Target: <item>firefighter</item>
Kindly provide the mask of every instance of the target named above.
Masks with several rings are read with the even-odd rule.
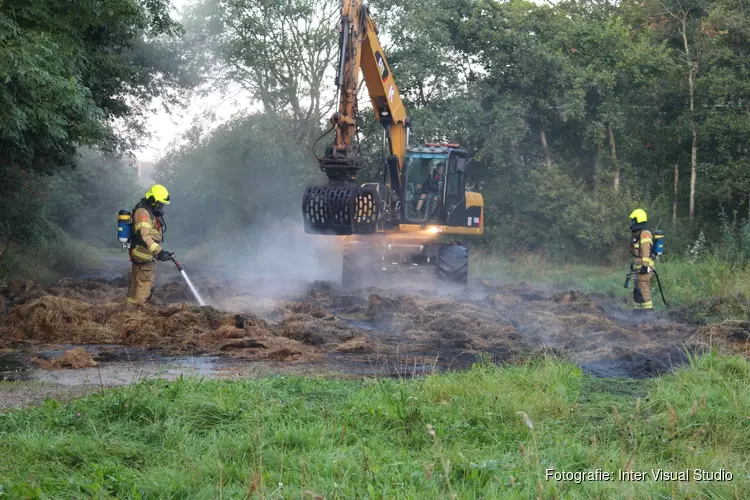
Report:
[[[134,303],[145,303],[151,299],[154,289],[155,261],[168,261],[173,257],[173,253],[166,251],[161,245],[166,227],[163,218],[163,212],[164,206],[170,204],[170,197],[166,187],[157,184],[151,187],[133,210],[132,221],[133,229],[129,255],[132,265],[132,272],[127,297],[127,302]]]
[[[653,311],[653,303],[651,293],[651,280],[653,275],[654,263],[651,253],[653,245],[653,233],[648,229],[647,214],[643,209],[636,209],[630,215],[630,228],[632,232],[631,245],[631,252],[634,259],[630,269],[637,274],[633,293],[635,311],[644,312]]]

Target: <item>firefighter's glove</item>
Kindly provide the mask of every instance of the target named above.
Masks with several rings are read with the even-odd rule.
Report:
[[[639,269],[639,274],[647,274],[651,271],[650,270],[648,266],[641,266],[640,271]]]
[[[156,255],[156,259],[161,262],[165,262],[170,260],[174,257],[174,253],[173,252],[169,252],[163,249],[158,253]]]

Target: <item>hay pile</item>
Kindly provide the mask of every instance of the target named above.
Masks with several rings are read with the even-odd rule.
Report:
[[[42,368],[49,370],[53,369],[70,368],[76,369],[99,366],[91,354],[81,347],[76,348],[63,352],[61,356],[55,359],[49,360],[36,357],[31,359],[31,362],[36,364]]]
[[[206,296],[214,296],[214,302],[227,307],[231,312],[211,307],[199,307],[189,304],[191,297],[183,284],[175,282],[165,284],[157,289],[158,304],[135,305],[124,302],[127,279],[118,282],[106,280],[61,281],[47,287],[31,282],[14,282],[2,292],[12,305],[0,323],[0,344],[29,346],[58,343],[77,344],[115,344],[157,348],[167,354],[197,354],[220,353],[247,358],[292,362],[308,362],[318,359],[327,352],[369,352],[373,346],[362,331],[313,302],[275,301],[267,297],[248,295],[226,296],[227,293],[237,293],[238,284],[224,286],[218,282],[207,288]],[[315,300],[334,302],[338,300],[324,291],[311,291]],[[248,311],[262,312],[264,318]]]
[[[62,279],[55,283],[44,286],[30,280],[18,280],[10,282],[0,293],[13,306],[24,304],[44,296],[50,296],[61,297],[95,303],[103,303],[124,300],[126,289],[128,285],[127,277],[113,280],[99,279],[80,280]]]
[[[296,361],[315,359],[319,354],[313,346],[283,335],[261,318],[250,314],[241,315],[226,313],[210,307],[200,308],[182,304],[176,304],[161,308],[153,306],[118,303],[95,304],[58,296],[44,295],[13,308],[0,327],[0,338],[9,341],[22,341],[38,343],[110,344],[133,345],[158,348],[170,354],[225,352],[248,358],[273,359]]]
[[[697,332],[701,340],[711,347],[717,347],[734,354],[739,354],[750,358],[750,321],[727,320],[701,327]]]
[[[353,294],[326,283],[314,283],[305,290],[279,292],[283,284],[278,283],[271,289],[241,281],[201,280],[201,293],[214,307],[193,307],[190,293],[182,282],[176,281],[158,287],[155,293],[160,305],[133,305],[123,302],[128,279],[63,281],[44,287],[31,282],[13,282],[2,292],[7,308],[0,318],[0,345],[87,344],[117,344],[157,348],[168,354],[223,354],[245,358],[289,362],[310,362],[331,354],[355,361],[408,356],[447,360],[486,352],[500,358],[553,349],[580,363],[621,360],[634,364],[697,346],[720,346],[734,352],[750,352],[750,322],[723,322],[700,328],[662,318],[640,324],[620,309],[621,303],[603,296],[572,291],[546,291],[523,284],[493,286],[483,281],[448,297],[426,292],[422,293],[370,288]],[[84,366],[86,360],[59,359],[59,366]]]
[[[409,341],[407,346],[411,351],[431,352],[442,350],[454,350],[475,351],[503,349],[513,351],[514,343],[520,340],[520,335],[507,318],[483,304],[444,299],[429,299],[419,300],[414,297],[401,295],[390,297],[379,294],[370,294],[367,312],[368,318],[379,327],[389,332],[400,341]]]

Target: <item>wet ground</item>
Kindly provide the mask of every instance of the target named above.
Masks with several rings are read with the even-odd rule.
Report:
[[[344,290],[337,283],[250,278],[210,278],[196,273],[192,278],[209,307],[197,308],[187,287],[178,279],[159,278],[155,305],[139,306],[124,304],[127,276],[68,280],[45,286],[30,282],[13,282],[2,293],[0,308],[0,380],[38,384],[42,387],[100,388],[106,386],[129,384],[146,377],[173,378],[182,375],[229,378],[281,373],[406,377],[469,366],[480,359],[511,363],[552,353],[577,362],[585,372],[601,377],[647,377],[661,374],[686,361],[687,354],[717,347],[739,353],[747,349],[749,328],[746,322],[730,322],[700,327],[658,316],[645,319],[625,310],[624,299],[496,281],[474,280],[466,288],[436,291],[432,284],[373,287],[359,290]]]

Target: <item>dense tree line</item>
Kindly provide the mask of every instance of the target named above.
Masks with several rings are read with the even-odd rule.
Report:
[[[88,0],[73,2],[54,0],[3,0],[0,4],[0,251],[9,244],[36,245],[53,242],[63,229],[75,237],[89,237],[98,242],[106,229],[111,234],[111,221],[118,201],[131,198],[135,184],[134,173],[123,156],[145,140],[144,124],[151,112],[151,101],[158,96],[167,105],[176,102],[182,90],[191,84],[184,71],[183,53],[178,51],[182,27],[171,18],[169,0]]]
[[[472,156],[470,180],[486,199],[487,244],[500,245],[507,251],[541,250],[564,259],[607,257],[624,244],[628,212],[639,205],[649,209],[653,222],[670,232],[669,249],[682,253],[704,230],[711,246],[717,224],[732,241],[745,241],[750,217],[750,43],[750,13],[737,0],[571,0],[544,5],[521,0],[373,0],[370,4],[413,124],[413,140],[451,140],[468,147]],[[89,0],[73,4],[52,0],[31,3],[5,0],[0,6],[0,101],[0,235],[5,239],[30,238],[39,231],[29,221],[50,220],[49,182],[62,191],[84,189],[71,172],[84,147],[115,157],[145,138],[143,124],[155,96],[168,104],[176,102],[184,89],[242,89],[257,111],[241,111],[229,122],[211,129],[194,128],[161,160],[156,173],[176,193],[171,212],[173,237],[188,232],[186,242],[228,235],[252,226],[263,213],[299,216],[299,199],[305,183],[325,178],[317,169],[313,151],[320,151],[329,137],[319,140],[333,105],[332,84],[338,38],[336,31],[338,0],[194,0],[179,24],[170,17],[168,0]],[[361,180],[372,176],[381,160],[381,132],[365,108],[358,136],[370,167]],[[88,202],[85,193],[68,191],[53,223],[73,231],[66,212]],[[106,160],[100,165],[121,180],[130,175],[120,162]]]
[[[655,222],[672,233],[672,249],[682,252],[703,228],[718,224],[721,212],[736,222],[750,217],[750,97],[748,84],[750,16],[741,2],[726,0],[566,1],[547,6],[521,0],[374,0],[371,4],[393,70],[414,124],[414,140],[451,140],[467,146],[472,154],[471,180],[487,202],[488,241],[512,250],[542,250],[561,257],[610,256],[627,236],[627,213],[638,205],[649,209]],[[202,68],[216,80],[240,82],[262,105],[262,116],[237,118],[236,125],[260,142],[270,132],[254,125],[268,117],[287,120],[280,134],[290,138],[300,158],[297,173],[283,169],[292,181],[284,202],[296,211],[295,198],[315,164],[311,151],[314,134],[322,130],[331,78],[320,78],[325,65],[331,63],[337,36],[313,21],[334,17],[337,1],[303,0],[290,9],[275,0],[203,0],[195,4],[186,35],[202,56]],[[244,171],[247,182],[267,171],[268,160],[249,149],[250,140],[237,140],[235,127],[225,126],[211,133],[212,137],[174,151],[164,163],[169,180],[190,179],[199,191],[202,177],[230,188]],[[362,117],[361,144],[374,173],[380,160],[381,134],[371,115]],[[209,170],[190,162],[179,164],[179,157],[223,144]],[[240,210],[263,211],[268,207],[262,196],[228,204]],[[235,157],[240,150],[250,155],[240,168],[230,160],[224,177],[224,157]]]

